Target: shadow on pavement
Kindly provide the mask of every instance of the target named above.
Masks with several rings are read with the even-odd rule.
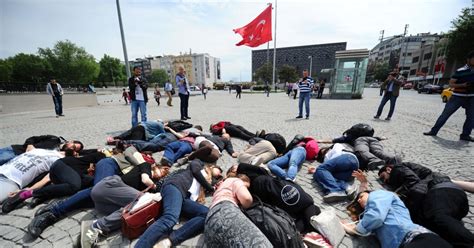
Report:
[[[433,142],[438,144],[442,146],[444,148],[452,150],[458,150],[459,148],[468,147],[470,142],[466,141],[458,140],[448,140],[437,136],[433,136]]]

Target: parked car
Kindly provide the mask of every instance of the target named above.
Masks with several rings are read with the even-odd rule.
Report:
[[[404,90],[409,90],[413,88],[414,84],[412,82],[408,82],[404,84],[403,87]]]
[[[379,88],[380,86],[380,84],[378,83],[371,83],[369,86],[369,88]]]
[[[190,86],[190,91],[201,91],[200,87],[196,86]]]
[[[452,88],[447,88],[446,90],[445,88],[441,94],[441,96],[442,102],[446,103],[450,98],[452,95]]]
[[[418,88],[418,93],[422,93],[422,92],[430,94],[435,93],[441,93],[443,91],[443,87],[439,85],[427,84],[426,84],[421,87]]]

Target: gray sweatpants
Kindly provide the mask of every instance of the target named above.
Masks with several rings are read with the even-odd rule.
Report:
[[[91,197],[95,204],[95,208],[97,212],[106,216],[97,220],[97,223],[101,230],[107,233],[120,229],[121,225],[121,213],[123,208],[137,197],[140,191],[125,184],[120,177],[121,176],[114,175],[105,178],[93,187]]]
[[[250,164],[257,156],[262,158],[262,163],[266,163],[271,160],[275,158],[277,155],[276,149],[274,147],[270,142],[266,140],[263,140],[250,147],[244,151],[240,153],[239,152],[238,161],[240,163],[246,163]]]

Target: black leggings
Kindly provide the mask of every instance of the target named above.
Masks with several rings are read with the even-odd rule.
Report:
[[[54,162],[50,170],[50,177],[52,184],[43,187],[39,189],[35,189],[33,192],[33,197],[47,199],[56,198],[71,195],[77,192],[81,189],[82,179],[80,175],[73,169],[62,161],[58,160]]]
[[[119,135],[114,137],[114,139],[125,140],[142,140],[146,141],[146,136],[145,129],[143,126],[139,125],[135,127],[134,127]]]
[[[180,101],[180,111],[181,119],[189,117],[188,113],[189,95],[187,95],[179,93]]]
[[[452,247],[449,243],[444,240],[439,236],[433,233],[425,233],[415,236],[415,237],[412,241],[407,244],[399,246],[402,248],[425,248],[429,247],[444,248],[450,248]]]
[[[318,215],[321,213],[320,208],[313,204],[304,209],[300,215],[296,217],[295,223],[297,228],[300,233],[306,233],[316,231],[313,226],[312,226],[310,221],[312,216]]]
[[[242,139],[247,141],[254,137],[256,137],[256,133],[252,133],[241,126],[239,125],[229,124],[225,126],[225,128],[226,132],[232,137],[234,137]]]

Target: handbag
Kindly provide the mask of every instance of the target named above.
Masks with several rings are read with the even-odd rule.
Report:
[[[340,222],[340,220],[337,215],[334,208],[331,207],[323,211],[319,215],[311,216],[310,224],[321,234],[328,239],[333,247],[337,247],[345,236],[345,232],[344,228]]]
[[[149,226],[153,224],[155,220],[161,213],[161,195],[155,194],[160,196],[158,201],[152,197],[147,197],[150,199],[146,202],[140,202],[140,199],[148,195],[147,193],[143,193],[149,190],[152,186],[148,186],[144,191],[140,192],[136,198],[123,209],[122,214],[122,226],[121,230],[123,235],[131,240],[139,237]],[[139,201],[141,206],[136,206]]]

